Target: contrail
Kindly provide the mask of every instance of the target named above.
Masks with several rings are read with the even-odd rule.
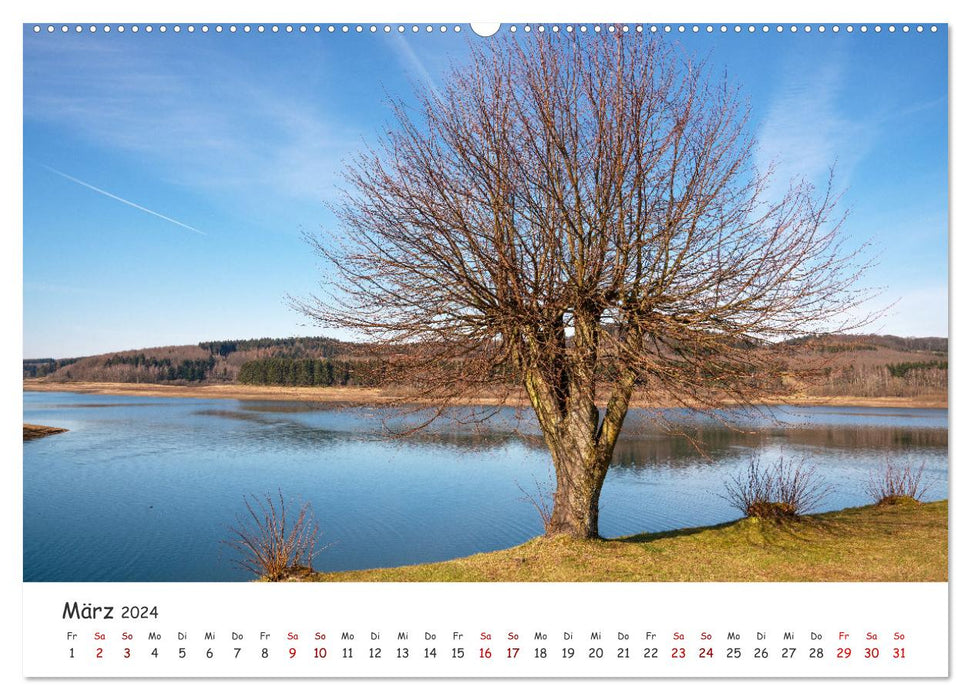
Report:
[[[438,89],[436,82],[429,73],[424,64],[417,55],[405,39],[399,34],[394,34],[395,44],[411,65],[414,70],[418,73],[435,96],[440,102],[444,102],[443,96]]]
[[[43,164],[38,164],[45,169],[73,182],[110,198],[157,217],[181,227],[202,235],[207,235],[205,232],[153,210],[152,210],[83,181],[65,173]]]

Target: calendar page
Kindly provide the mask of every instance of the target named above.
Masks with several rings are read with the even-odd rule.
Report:
[[[42,15],[22,23],[23,232],[22,673],[34,690],[59,691],[48,679],[785,679],[949,677],[949,25],[945,22],[654,22],[647,6],[598,21],[454,22],[423,16],[392,22],[304,21],[222,21],[119,21],[76,9],[59,22]]]

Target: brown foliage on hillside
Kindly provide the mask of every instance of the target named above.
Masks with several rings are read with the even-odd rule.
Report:
[[[790,365],[813,369],[802,373],[804,381],[777,381],[776,391],[781,394],[800,392],[819,397],[931,397],[946,398],[948,389],[948,344],[946,338],[910,338],[858,335],[805,339],[783,345]],[[380,352],[362,345],[327,339],[263,339],[259,341],[230,341],[132,350],[80,358],[69,362],[46,359],[24,360],[24,378],[43,378],[49,381],[77,381],[143,383],[188,383],[185,378],[168,379],[168,370],[187,363],[212,364],[203,381],[207,383],[236,383],[243,363],[270,358],[327,359],[346,363],[357,370],[358,376],[351,379],[349,384],[382,385],[380,368],[369,365]],[[815,374],[811,381],[804,379]]]

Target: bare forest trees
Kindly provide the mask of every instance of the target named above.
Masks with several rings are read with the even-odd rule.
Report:
[[[833,329],[858,302],[856,251],[844,248],[832,194],[798,182],[771,199],[767,174],[755,171],[746,111],[735,88],[658,40],[617,30],[589,36],[536,35],[473,47],[470,64],[454,69],[441,93],[420,93],[417,105],[395,104],[395,125],[347,169],[347,192],[338,212],[344,228],[338,236],[310,240],[336,272],[321,294],[296,305],[323,326],[352,329],[368,339],[408,349],[385,359],[388,374],[406,379],[412,391],[442,408],[492,389],[524,389],[552,456],[557,481],[547,533],[597,538],[599,494],[635,388],[702,411],[731,402],[751,405],[776,387],[788,370],[775,340]]]

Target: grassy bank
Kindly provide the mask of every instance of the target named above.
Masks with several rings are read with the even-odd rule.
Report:
[[[302,387],[229,384],[197,384],[185,385],[108,382],[57,382],[33,379],[24,379],[23,391],[72,392],[103,395],[117,395],[272,401],[296,401],[364,406],[377,406],[392,403],[402,398],[392,390],[361,387]],[[763,402],[767,405],[886,407],[891,408],[947,408],[947,396],[903,397],[820,397],[804,395],[777,396]],[[495,396],[485,395],[468,399],[467,403],[477,405],[493,405],[499,402]],[[631,406],[639,408],[655,408],[657,402],[647,402],[635,396]]]
[[[715,526],[637,535],[618,539],[592,542],[538,538],[514,548],[444,562],[385,569],[314,574],[314,581],[779,581],[947,581],[947,537],[948,501],[854,508],[809,516],[793,522],[777,524],[744,519]]]

